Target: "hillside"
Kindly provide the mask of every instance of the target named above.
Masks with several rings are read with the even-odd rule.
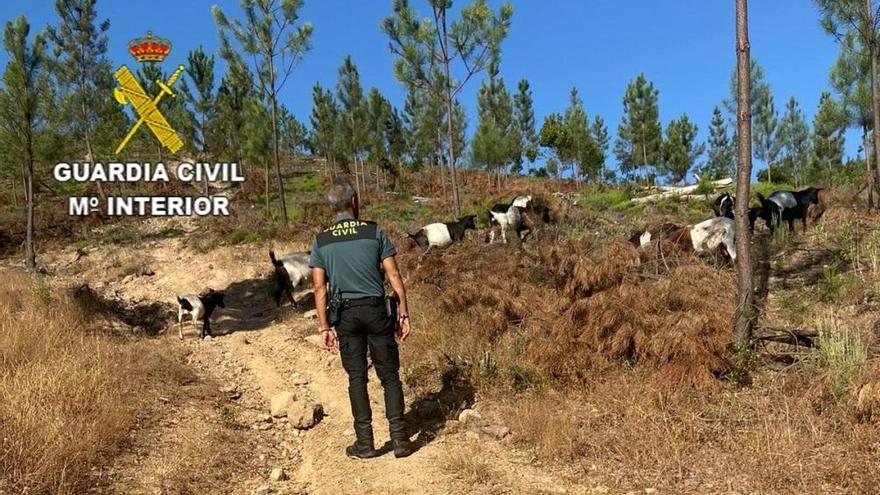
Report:
[[[426,179],[413,178],[405,189],[418,195],[368,192],[363,217],[381,222],[398,246],[403,274],[412,296],[413,337],[401,347],[408,421],[422,448],[409,459],[353,462],[342,453],[352,434],[344,374],[337,356],[318,348],[309,299],[299,308],[275,308],[269,297],[270,267],[266,252],[302,250],[329,214],[320,202],[321,177],[308,174],[290,178],[295,222],[285,228],[269,227],[247,194],[234,197],[234,216],[228,219],[135,220],[91,226],[86,221],[68,226],[70,235],[41,243],[42,275],[25,275],[15,248],[3,262],[3,388],[29,400],[0,408],[0,428],[4,441],[1,490],[69,493],[265,493],[851,493],[872,493],[880,482],[876,468],[880,380],[875,329],[880,233],[873,218],[839,194],[821,222],[806,232],[770,238],[761,224],[754,242],[763,335],[817,330],[813,347],[761,341],[749,355],[730,353],[735,272],[725,259],[668,253],[640,253],[626,240],[635,229],[661,220],[688,223],[711,217],[711,198],[633,206],[627,189],[583,189],[553,180],[511,179],[502,190],[488,189],[489,177],[471,172],[463,177],[463,210],[476,213],[522,192],[550,208],[555,221],[524,243],[486,244],[485,220],[464,242],[422,257],[404,233],[431,221],[448,220],[449,205]],[[216,313],[214,339],[200,342],[186,323],[184,341],[177,340],[175,294],[210,288],[226,292],[227,308]],[[321,403],[326,416],[311,429],[299,430],[268,412],[273,396],[291,390],[300,401]],[[109,351],[76,361],[77,345],[43,342],[37,321],[91,339]],[[70,456],[71,438],[45,424],[60,420],[77,425],[74,438],[94,438],[79,456]],[[381,396],[376,379],[371,381],[377,439],[385,438]],[[89,374],[92,386],[73,387],[64,378],[82,377],[92,363],[105,363],[106,372]],[[459,416],[471,408],[490,425],[505,427],[486,430]],[[286,480],[270,481],[274,468],[283,468]],[[118,413],[112,429],[105,428],[108,411]],[[30,404],[38,404],[47,414],[35,415]],[[52,357],[27,349],[52,349]]]

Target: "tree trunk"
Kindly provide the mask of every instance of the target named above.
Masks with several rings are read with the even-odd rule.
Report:
[[[450,61],[448,50],[448,40],[445,9],[442,16],[442,28],[443,32],[442,43],[442,47],[446,80],[446,90],[445,95],[447,114],[447,133],[451,179],[453,198],[454,214],[457,221],[460,217],[460,202],[457,178],[455,149],[454,142],[454,117],[452,99],[452,84],[450,76]]]
[[[271,174],[268,161],[265,162],[264,179],[264,187],[265,207],[268,214],[271,207],[270,203],[270,199],[269,184]]]
[[[27,209],[26,246],[26,267],[33,270],[36,266],[36,259],[34,243],[34,222],[35,200],[33,191],[34,171],[34,160],[31,140],[28,137],[27,168],[27,194],[28,196]]]
[[[873,138],[875,158],[880,151],[880,132],[877,131],[880,129],[880,83],[878,83],[878,76],[877,72],[878,68],[878,58],[876,39],[869,45],[869,52],[872,68],[871,75],[873,122]],[[876,169],[875,173],[874,188],[880,187],[880,159],[876,159],[875,164]],[[866,7],[870,16],[872,11],[871,4],[871,0],[866,0]]]
[[[748,33],[748,25],[747,0],[736,0],[736,37],[738,92],[737,124],[738,140],[737,144],[738,162],[736,196],[742,199],[749,198],[751,173],[751,119],[750,96],[751,91],[750,68],[750,45]],[[734,323],[737,346],[742,350],[750,345],[756,314],[753,302],[753,271],[750,248],[751,240],[748,217],[749,201],[736,201],[735,209],[736,253],[736,264],[738,285]]]
[[[446,184],[445,171],[445,167],[443,159],[443,145],[442,136],[439,126],[437,129],[438,150],[437,157],[438,157],[436,165],[439,167],[440,173],[441,189],[444,199],[447,195]]]
[[[85,73],[79,73],[79,87],[81,95],[80,101],[81,105],[81,117],[85,126],[84,131],[84,138],[86,146],[88,161],[93,163],[96,161],[93,152],[91,144],[90,125],[88,115],[86,98]],[[102,186],[101,181],[95,181],[97,192],[102,202],[106,202],[106,196]],[[79,47],[80,49],[81,60],[85,60],[85,55],[86,49],[85,45],[81,43]]]
[[[868,135],[869,131],[867,126],[863,124],[863,145],[865,160],[866,173],[865,177],[868,181],[868,210],[870,211],[874,209],[874,196],[873,198],[874,188],[871,184],[871,179],[872,175],[871,168],[871,158],[872,152],[870,151],[870,147]]]
[[[13,176],[11,182],[12,187],[13,203],[17,208],[18,205],[17,190],[15,177]]]
[[[281,207],[281,213],[282,223],[286,225],[288,221],[288,216],[286,204],[286,200],[283,181],[281,174],[277,122],[277,98],[274,92],[274,79],[272,82],[273,92],[270,96],[271,101],[272,121],[273,145],[273,154],[276,176],[278,184]],[[271,68],[269,70],[275,70]]]

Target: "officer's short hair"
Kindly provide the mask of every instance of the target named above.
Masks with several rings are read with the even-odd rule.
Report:
[[[336,211],[340,211],[344,210],[350,206],[352,200],[357,194],[350,181],[345,177],[339,176],[334,178],[327,192],[327,198],[330,206]]]

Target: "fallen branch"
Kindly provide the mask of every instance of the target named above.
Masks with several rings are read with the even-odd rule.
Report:
[[[658,188],[661,192],[647,196],[631,199],[631,202],[639,204],[649,203],[664,199],[676,197],[689,196],[696,192],[701,185],[697,184],[689,186],[679,187],[664,186]],[[734,181],[731,177],[711,182],[714,191],[731,185]]]
[[[754,337],[755,341],[780,343],[798,346],[809,347],[814,347],[818,336],[818,331],[813,329],[788,329],[772,327],[762,327]]]

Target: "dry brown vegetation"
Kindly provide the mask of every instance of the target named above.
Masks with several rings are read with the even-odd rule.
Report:
[[[0,397],[0,492],[9,493],[81,493],[90,485],[88,476],[91,468],[100,464],[123,443],[138,419],[142,417],[160,392],[173,394],[177,387],[197,381],[192,372],[181,364],[180,357],[159,342],[134,338],[126,324],[124,333],[112,330],[99,302],[86,295],[51,288],[39,278],[6,272],[0,275]]]
[[[412,345],[404,346],[405,378],[414,393],[434,387],[443,361],[450,359],[468,371],[482,404],[513,428],[513,442],[544,460],[577,465],[622,490],[651,486],[679,493],[754,491],[762,493],[875,493],[880,481],[875,463],[880,449],[880,425],[857,397],[864,384],[876,382],[876,363],[866,349],[878,346],[873,324],[877,307],[876,277],[880,274],[880,233],[872,219],[849,208],[830,208],[820,225],[797,238],[770,239],[759,233],[755,248],[770,265],[769,296],[763,303],[762,325],[786,328],[813,328],[820,331],[817,350],[764,344],[745,357],[730,353],[735,275],[727,264],[713,259],[640,253],[619,238],[571,237],[571,226],[591,223],[590,212],[581,212],[545,234],[556,242],[488,246],[474,238],[441,253],[419,258],[416,251],[402,255],[413,300],[415,329]]]

